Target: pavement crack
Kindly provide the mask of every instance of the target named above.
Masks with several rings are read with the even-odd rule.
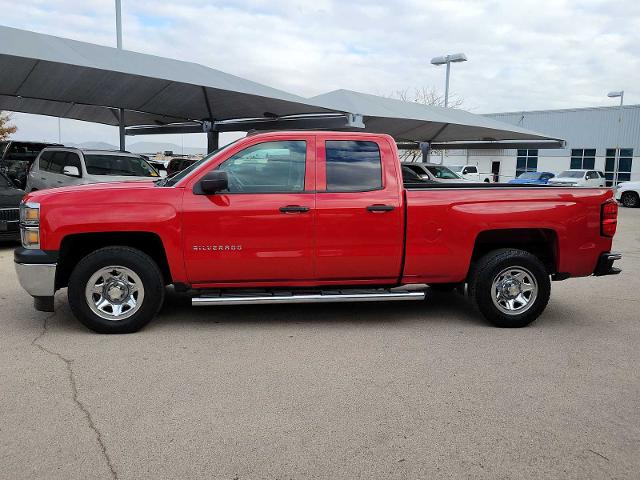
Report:
[[[609,461],[609,458],[598,452],[591,449],[587,449],[592,453],[593,453],[598,456],[608,461]]]
[[[72,400],[85,417],[88,425],[95,435],[97,441],[103,457],[111,473],[111,477],[115,480],[119,478],[106,448],[102,435],[95,422],[91,413],[84,403],[79,398],[79,392],[76,379],[76,375],[73,369],[73,360],[66,358],[61,354],[44,346],[40,343],[41,339],[45,336],[48,330],[48,321],[56,316],[56,312],[51,315],[45,317],[41,331],[30,343],[45,354],[56,357],[64,363],[67,371],[69,383],[72,391]]]

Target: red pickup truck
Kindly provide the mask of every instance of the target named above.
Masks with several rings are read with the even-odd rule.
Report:
[[[32,192],[24,198],[21,208],[22,248],[15,250],[15,266],[22,286],[34,297],[37,310],[52,311],[54,291],[67,287],[69,304],[76,317],[91,330],[108,333],[136,332],[161,310],[166,285],[191,294],[193,305],[405,300],[424,300],[427,288],[466,291],[486,318],[501,327],[522,327],[540,316],[549,299],[551,279],[620,273],[612,264],[621,256],[610,251],[617,222],[617,207],[610,190],[505,184],[403,183],[397,148],[391,136],[361,133],[308,131],[257,134],[242,139],[219,150],[171,178],[141,183],[96,184]]]

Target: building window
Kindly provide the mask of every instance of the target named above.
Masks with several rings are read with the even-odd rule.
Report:
[[[533,172],[537,171],[538,157],[538,149],[532,149],[526,150],[522,149],[517,151],[516,177],[520,176],[522,173],[529,172]]]
[[[607,186],[613,186],[614,182],[619,183],[625,181],[630,181],[632,163],[633,159],[633,149],[627,148],[621,148],[619,152],[619,158],[617,168],[615,163],[616,148],[606,149],[605,171],[606,183]]]
[[[571,149],[571,158],[570,169],[595,169],[595,163],[596,149]]]

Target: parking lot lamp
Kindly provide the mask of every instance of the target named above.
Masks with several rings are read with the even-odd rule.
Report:
[[[450,67],[451,63],[465,62],[468,59],[464,53],[458,53],[442,56],[432,58],[431,64],[438,66],[442,65],[446,65],[446,73],[445,94],[444,105],[446,109],[448,106],[449,83],[450,81]]]
[[[617,137],[617,143],[615,151],[614,164],[614,176],[612,186],[616,187],[618,180],[618,174],[620,154],[621,142],[622,122],[623,106],[624,90],[618,91],[611,91],[606,95],[610,98],[620,98],[618,121],[618,126],[616,135]]]

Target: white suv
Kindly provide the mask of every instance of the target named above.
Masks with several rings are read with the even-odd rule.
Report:
[[[150,180],[159,178],[158,172],[140,156],[126,152],[95,150],[83,150],[75,148],[59,147],[50,147],[42,150],[33,164],[27,176],[26,188],[27,192],[57,187],[104,182],[131,181],[139,181]]]
[[[594,187],[606,187],[606,182],[605,175],[601,171],[581,169],[573,169],[564,171],[548,181],[548,185],[565,186]]]

